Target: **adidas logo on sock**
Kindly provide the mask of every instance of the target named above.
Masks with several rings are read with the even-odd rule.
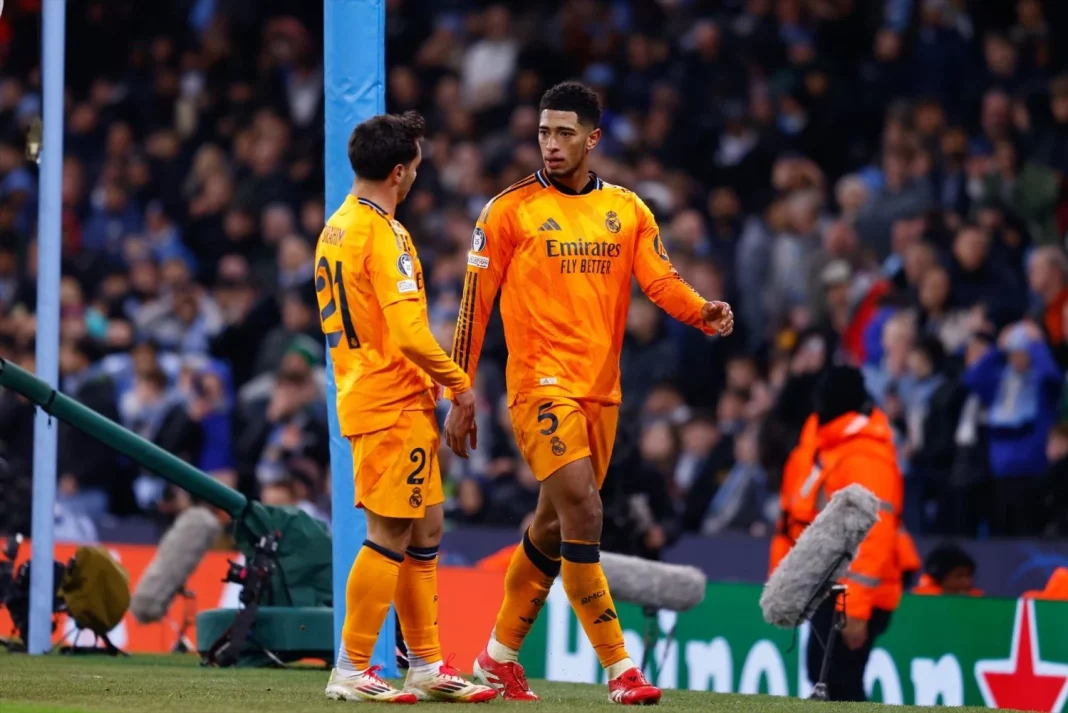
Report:
[[[618,618],[616,613],[610,608],[604,611],[601,616],[596,619],[594,623],[598,624],[610,622]]]
[[[552,218],[550,218],[540,226],[538,230],[539,232],[546,231],[561,231],[562,229],[557,222]]]

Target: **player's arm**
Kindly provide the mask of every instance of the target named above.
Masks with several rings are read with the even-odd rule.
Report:
[[[459,316],[454,337],[452,356],[470,380],[474,380],[487,326],[495,298],[513,253],[513,239],[508,226],[510,219],[502,206],[496,206],[492,200],[483,210],[477,222],[473,234]],[[454,406],[449,412],[445,425],[446,440],[451,450],[461,458],[468,458],[467,444],[469,439],[473,449],[477,444],[477,425],[472,407],[466,407],[454,398]],[[446,390],[447,399],[455,395]]]
[[[495,205],[496,201],[491,201],[484,209],[477,222],[472,239],[472,247],[469,254],[461,305],[453,342],[452,357],[472,381],[475,377],[486,330],[497,294],[514,250],[514,240],[510,228],[510,219],[505,206]]]
[[[391,336],[403,354],[425,372],[430,375],[435,382],[449,388],[452,393],[462,393],[471,387],[470,379],[446,353],[438,343],[432,333],[427,322],[426,314],[419,301],[403,300],[393,303],[384,309]]]
[[[637,219],[637,240],[633,271],[643,292],[660,308],[677,320],[697,328],[710,335],[718,334],[729,335],[733,329],[733,314],[727,302],[709,302],[700,296],[677,272],[671,264],[654,217],[649,209],[639,197],[635,196]]]
[[[422,305],[421,294],[415,277],[412,257],[390,236],[369,242],[368,270],[375,293],[384,314],[391,338],[405,356],[437,382],[459,393],[470,389],[470,380],[438,344],[431,331]]]

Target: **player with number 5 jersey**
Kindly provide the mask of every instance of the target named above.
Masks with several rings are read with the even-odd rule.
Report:
[[[651,210],[632,191],[607,183],[589,170],[589,159],[601,136],[598,95],[580,83],[566,82],[547,90],[540,103],[539,140],[544,167],[488,202],[474,229],[452,358],[474,379],[485,331],[498,290],[508,354],[506,373],[510,414],[517,447],[542,485],[533,521],[512,558],[505,579],[505,597],[487,646],[474,663],[475,678],[498,689],[506,700],[537,700],[518,662],[519,650],[557,576],[605,672],[611,701],[625,705],[658,703],[661,694],[629,657],[608,585],[598,558],[603,515],[599,491],[605,479],[615,437],[621,396],[619,366],[633,278],[654,303],[678,320],[712,335],[730,335],[734,320],[729,304],[702,299],[673,269]],[[459,413],[445,422],[449,447],[465,458],[470,436]]]
[[[323,331],[331,354],[337,390],[337,412],[341,432],[351,443],[357,506],[366,511],[367,537],[352,567],[347,583],[345,620],[336,665],[325,692],[332,699],[410,704],[423,700],[478,702],[497,697],[493,688],[469,683],[443,661],[437,626],[437,556],[443,521],[443,491],[437,456],[440,436],[435,416],[435,382],[451,389],[455,407],[464,419],[474,420],[474,399],[470,380],[440,347],[430,332],[421,266],[409,232],[392,216],[413,185],[420,160],[424,119],[412,112],[403,116],[380,115],[358,125],[349,140],[349,157],[357,177],[351,193],[328,221],[317,242],[315,282]],[[369,660],[390,604],[394,603],[408,650],[410,667],[402,690],[381,679]]]

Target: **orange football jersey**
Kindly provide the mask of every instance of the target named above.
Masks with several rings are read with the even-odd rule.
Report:
[[[426,308],[422,269],[408,231],[380,207],[368,200],[349,195],[342,206],[330,217],[317,243],[315,283],[323,331],[330,347],[337,387],[337,410],[342,436],[350,436],[373,432],[391,426],[401,411],[435,408],[432,379],[404,355],[391,337],[383,312],[389,305],[406,300],[419,301],[425,318]]]
[[[620,400],[619,361],[634,277],[651,300],[678,320],[707,331],[700,313],[705,301],[673,270],[651,211],[634,192],[604,182],[594,174],[581,194],[555,184],[540,171],[505,190],[486,205],[474,229],[459,320],[454,338],[453,358],[473,379],[496,292],[501,291],[500,307],[508,351],[507,378],[510,404],[519,393],[560,396],[618,404]]]

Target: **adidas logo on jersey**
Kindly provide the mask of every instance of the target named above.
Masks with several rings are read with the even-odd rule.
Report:
[[[562,229],[557,222],[552,218],[550,218],[540,226],[538,230],[539,232],[546,231],[561,231]]]

